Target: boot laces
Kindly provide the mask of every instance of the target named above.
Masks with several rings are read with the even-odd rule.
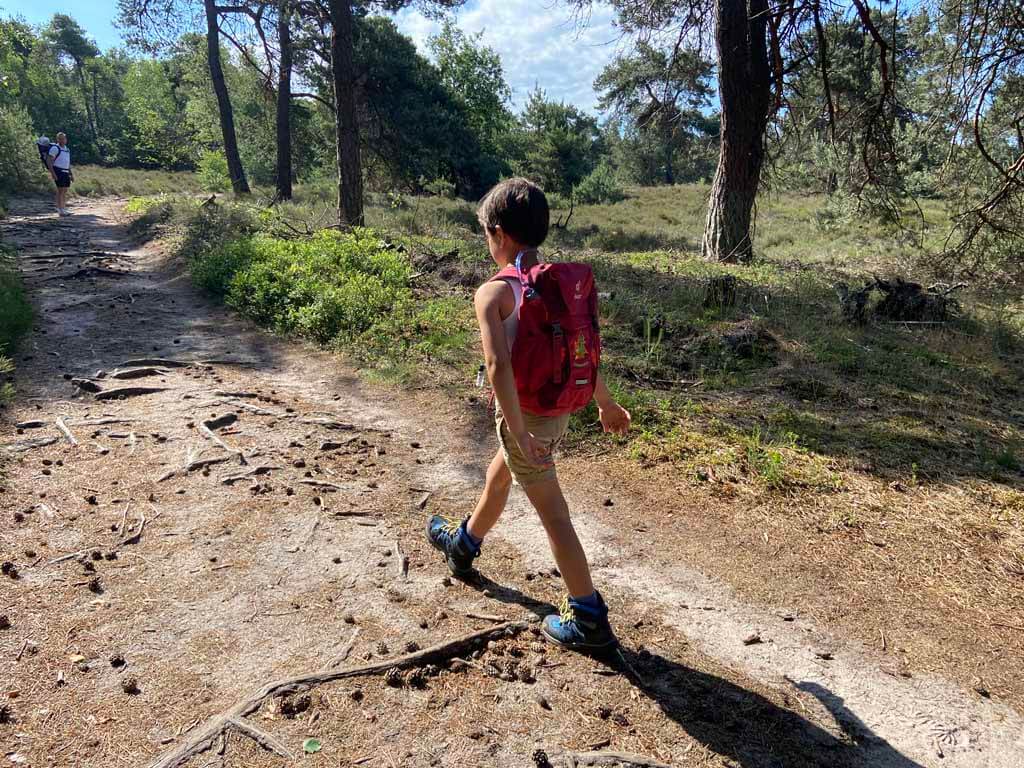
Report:
[[[570,599],[569,596],[565,596],[562,600],[559,606],[560,620],[563,624],[577,621],[575,611],[570,603]]]
[[[443,522],[441,527],[442,531],[454,537],[459,535],[463,519],[442,515],[438,515]]]

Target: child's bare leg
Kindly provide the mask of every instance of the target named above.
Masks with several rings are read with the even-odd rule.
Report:
[[[524,490],[537,511],[546,530],[553,555],[561,572],[570,596],[574,598],[584,598],[593,595],[595,591],[586,556],[571,521],[568,506],[557,479],[553,477],[524,486]]]
[[[497,522],[507,503],[512,483],[512,476],[504,460],[503,452],[499,450],[488,467],[484,489],[473,513],[468,521],[467,528],[468,532],[478,540],[483,539]]]

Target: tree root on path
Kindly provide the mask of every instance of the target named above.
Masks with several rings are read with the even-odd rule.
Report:
[[[195,470],[230,461],[237,457],[232,455],[203,459],[198,459],[190,461],[182,467],[169,471],[160,477],[157,482],[163,482],[180,474],[187,474]]]
[[[4,445],[3,447],[10,452],[22,452],[42,447],[46,447],[58,442],[59,439],[55,437],[47,437],[21,441]]]
[[[119,380],[128,380],[156,376],[160,376],[167,375],[169,371],[154,367],[139,367],[122,370],[118,370],[110,374],[108,378]]]
[[[511,622],[477,632],[393,659],[342,670],[328,668],[306,674],[269,683],[230,709],[212,718],[204,725],[198,728],[179,746],[165,753],[149,764],[147,768],[179,768],[193,757],[211,748],[226,731],[233,728],[255,739],[258,743],[284,757],[291,757],[287,749],[271,735],[242,720],[257,710],[267,698],[308,690],[321,684],[352,677],[383,674],[392,669],[399,669],[443,663],[463,654],[492,639],[520,634],[530,626],[529,622]],[[648,762],[635,765],[657,767],[661,764]]]
[[[125,399],[124,398],[153,394],[167,391],[167,387],[122,387],[109,390],[98,391],[95,395],[95,400]]]
[[[556,760],[551,765],[560,765],[566,768],[577,768],[583,766],[616,766],[620,768],[672,768],[672,766],[642,755],[630,753],[601,751],[584,753],[570,752],[553,752],[552,756]]]

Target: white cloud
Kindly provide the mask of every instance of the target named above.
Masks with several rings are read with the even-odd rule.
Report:
[[[595,112],[597,97],[592,88],[594,80],[616,52],[620,34],[614,25],[615,12],[605,3],[595,3],[588,22],[582,25],[573,18],[571,10],[566,4],[551,0],[472,0],[454,14],[458,26],[471,35],[483,31],[482,41],[501,56],[507,80],[513,91],[513,104],[517,110],[524,105],[528,94],[537,83],[545,90],[549,98],[566,101],[588,111]],[[440,24],[413,10],[405,10],[398,14],[396,21],[401,31],[414,39],[421,52],[428,56],[427,39],[439,30]]]

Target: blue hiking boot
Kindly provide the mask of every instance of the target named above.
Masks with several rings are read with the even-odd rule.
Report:
[[[595,652],[615,648],[618,643],[608,620],[608,608],[598,593],[599,606],[595,609],[569,597],[564,598],[559,607],[559,615],[549,615],[543,621],[542,632],[547,639],[568,649],[587,652]]]
[[[468,519],[461,520],[441,515],[432,515],[427,522],[427,537],[431,544],[446,556],[447,565],[454,576],[464,579],[473,572],[473,561],[480,553],[480,546],[474,547],[465,531]]]

